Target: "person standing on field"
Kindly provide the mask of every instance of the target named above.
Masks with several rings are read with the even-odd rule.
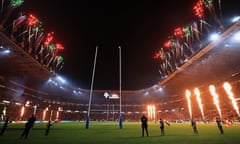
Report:
[[[3,135],[8,125],[9,121],[9,117],[7,117],[1,130],[0,135]]]
[[[194,134],[198,134],[197,125],[196,126],[196,121],[192,119],[191,121],[191,125],[194,131]]]
[[[50,120],[49,120],[46,126],[45,135],[46,136],[49,134],[50,128],[52,125]]]
[[[161,117],[159,122],[160,124],[160,128],[161,136],[164,136],[165,134],[164,125],[164,121]]]
[[[147,137],[148,135],[148,119],[144,114],[141,118],[141,123],[142,133],[142,137],[144,137],[144,132],[145,130]]]
[[[27,139],[28,136],[31,129],[31,127],[32,129],[36,120],[35,116],[33,114],[28,120],[25,125],[25,127],[23,133],[21,134],[21,138],[25,137],[23,138]]]
[[[216,121],[217,125],[219,130],[221,134],[224,134],[224,131],[222,125],[222,120],[218,117],[217,116]]]

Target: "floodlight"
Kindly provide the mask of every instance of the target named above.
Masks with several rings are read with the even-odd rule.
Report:
[[[240,40],[240,32],[239,31],[237,32],[233,35],[233,40],[238,41]]]
[[[218,39],[219,38],[219,34],[218,33],[214,33],[210,35],[209,39],[210,41],[214,41]]]
[[[233,18],[232,21],[234,23],[239,21],[240,20],[240,16],[237,16]]]

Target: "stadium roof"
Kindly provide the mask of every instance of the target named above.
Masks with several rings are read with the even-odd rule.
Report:
[[[36,85],[45,81],[50,77],[54,76],[53,72],[49,71],[49,69],[45,67],[32,56],[20,47],[7,37],[4,33],[0,32],[0,43],[1,47],[0,51],[1,53],[0,60],[1,70],[0,75],[9,79],[22,80],[26,79],[26,85],[32,86]],[[9,50],[9,53],[4,51]]]

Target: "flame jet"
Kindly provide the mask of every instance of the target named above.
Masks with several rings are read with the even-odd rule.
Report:
[[[235,110],[237,113],[239,117],[240,117],[238,105],[237,106],[236,99],[235,100],[234,95],[231,90],[232,89],[231,85],[227,82],[226,81],[223,85],[224,88],[229,97],[229,98],[232,102],[232,105]]]
[[[188,90],[186,90],[186,95],[188,103],[188,107],[189,111],[190,119],[192,119],[192,113],[191,104],[190,95],[191,97],[191,92]]]
[[[205,116],[204,115],[203,106],[202,101],[200,96],[200,92],[198,88],[195,88],[194,91],[198,104],[202,115],[203,120]]]
[[[221,118],[222,118],[221,109],[220,110],[218,95],[215,90],[215,86],[214,85],[210,85],[209,88],[210,91],[212,96],[213,96],[214,104],[215,104],[220,117]]]

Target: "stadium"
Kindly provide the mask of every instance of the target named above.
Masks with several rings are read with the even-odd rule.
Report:
[[[11,6],[11,10],[6,13],[2,14],[2,19],[0,37],[0,63],[1,67],[0,76],[0,87],[1,95],[0,99],[1,119],[7,114],[15,118],[14,121],[25,121],[30,115],[34,113],[39,121],[51,120],[58,121],[64,120],[79,121],[85,121],[87,114],[89,114],[92,121],[118,121],[119,115],[123,117],[123,122],[128,121],[139,121],[140,116],[146,113],[151,121],[157,121],[161,117],[167,120],[175,122],[189,121],[192,118],[202,121],[212,121],[219,116],[224,119],[238,122],[240,116],[238,107],[239,103],[239,71],[240,67],[239,63],[239,27],[240,29],[239,17],[236,17],[235,21],[222,23],[217,20],[211,10],[208,11],[205,6],[199,7],[207,10],[204,16],[196,12],[197,21],[191,22],[183,28],[176,28],[174,32],[162,49],[157,52],[154,57],[159,65],[159,73],[162,78],[159,82],[152,86],[144,89],[134,90],[92,90],[79,88],[66,83],[60,77],[58,73],[62,68],[64,63],[62,57],[54,55],[61,53],[62,48],[61,44],[53,44],[51,40],[51,33],[43,35],[38,19],[30,14],[23,15],[18,8],[23,3],[10,3],[1,9],[4,11]],[[217,39],[208,39],[214,31],[218,35]],[[194,93],[196,87],[201,94]],[[210,85],[215,91],[213,92],[209,89]],[[186,98],[190,91],[191,98]],[[224,84],[228,84],[227,91],[224,86]]]

